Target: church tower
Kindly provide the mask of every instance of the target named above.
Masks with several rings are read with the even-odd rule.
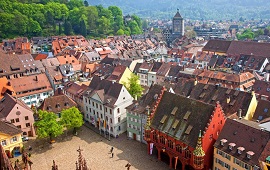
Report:
[[[185,36],[184,35],[184,20],[180,14],[179,11],[179,9],[177,9],[177,12],[173,18],[173,31],[172,29],[173,36],[174,38],[179,37]]]

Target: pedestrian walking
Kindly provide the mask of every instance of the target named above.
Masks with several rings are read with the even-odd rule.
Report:
[[[112,155],[112,159],[114,155],[114,154],[113,152]]]
[[[112,153],[114,148],[112,146],[110,152]]]

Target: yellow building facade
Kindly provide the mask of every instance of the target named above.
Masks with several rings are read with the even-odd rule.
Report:
[[[0,121],[0,140],[2,146],[6,153],[8,157],[12,157],[17,153],[21,153],[23,145],[22,140],[22,131],[16,127],[8,123],[5,123]],[[1,127],[4,127],[6,128],[4,131]],[[13,130],[8,130],[7,128],[11,128]],[[6,125],[3,126],[3,123],[8,125],[4,126]]]
[[[221,150],[217,149],[219,148],[214,148],[214,151],[213,170],[259,170],[259,167],[253,166],[242,161],[238,159],[233,156],[226,153]]]

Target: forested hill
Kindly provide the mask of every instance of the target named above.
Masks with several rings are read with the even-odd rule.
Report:
[[[270,19],[270,0],[88,0],[90,4],[94,5],[101,4],[105,6],[113,5],[117,5],[122,9],[125,14],[130,13],[134,13],[142,17],[146,17],[171,18],[175,13],[177,8],[179,8],[181,15],[186,18],[195,19],[212,19],[216,20],[223,19],[238,19],[242,16],[243,18],[252,19]]]
[[[110,6],[106,8],[102,6],[90,6],[82,0],[0,0],[0,40],[6,38],[11,38],[19,36],[25,36],[29,37],[36,36],[69,35],[78,34],[89,37],[100,38],[110,35],[121,35],[140,34],[142,31],[142,23],[139,17],[133,14],[128,21],[124,22],[122,11],[118,6]]]

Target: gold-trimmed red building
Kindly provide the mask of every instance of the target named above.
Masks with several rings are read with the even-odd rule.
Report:
[[[145,134],[144,138],[148,144],[148,154],[157,154],[158,159],[169,163],[170,168],[185,170],[186,168],[199,170],[203,169],[207,170],[212,167],[213,159],[213,145],[217,139],[220,132],[225,122],[226,118],[218,101],[216,105],[212,105],[171,93],[165,91],[155,110],[149,112],[147,122],[145,126]]]

